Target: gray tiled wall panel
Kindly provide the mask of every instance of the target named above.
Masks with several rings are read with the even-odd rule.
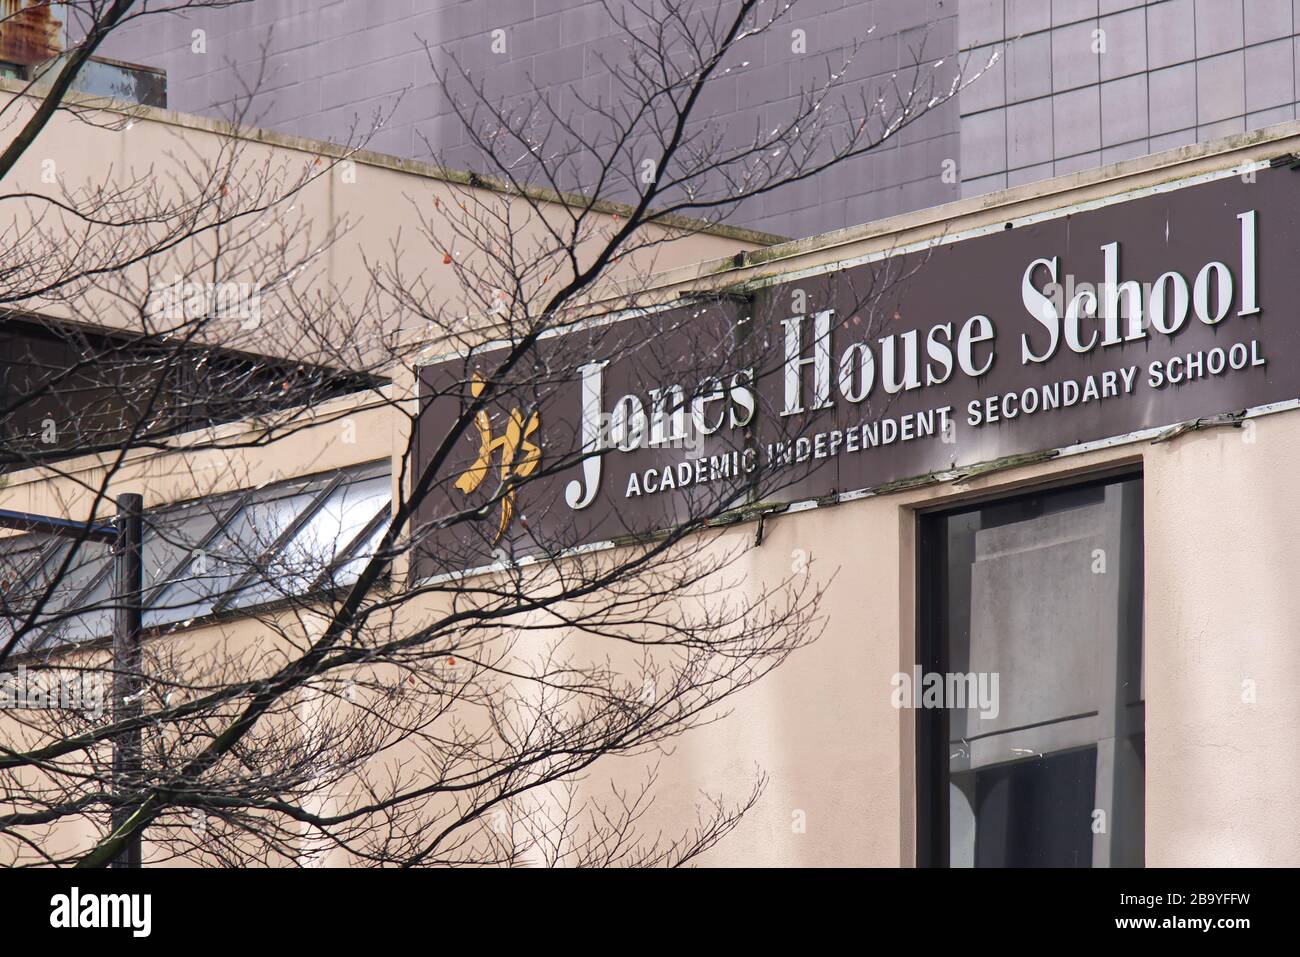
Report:
[[[734,145],[793,108],[800,90],[824,76],[828,62],[838,65],[855,39],[863,41],[848,75],[848,90],[873,96],[925,41],[924,60],[963,64],[969,75],[994,62],[962,95],[879,148],[806,182],[745,202],[729,221],[792,236],[828,230],[969,195],[1295,118],[1300,37],[1294,0],[796,0],[786,19],[707,93],[701,128],[713,129]],[[448,100],[433,84],[433,66],[445,66],[444,47],[495,94],[516,100],[535,84],[561,112],[572,112],[584,136],[600,136],[605,124],[582,107],[580,98],[609,100],[614,90],[605,64],[627,54],[603,6],[594,0],[260,0],[253,4],[147,19],[111,43],[105,54],[166,69],[173,109],[220,115],[253,79],[265,55],[264,84],[249,119],[262,125],[315,138],[340,140],[381,110],[392,114],[370,145],[382,152],[480,169],[484,160],[466,138]],[[194,53],[195,31],[202,30],[207,52]],[[794,53],[794,30],[800,30],[807,53]],[[569,186],[580,188],[588,171],[580,167]]]

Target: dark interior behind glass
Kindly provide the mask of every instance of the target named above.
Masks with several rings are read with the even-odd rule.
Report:
[[[1143,866],[1144,716],[1142,649],[1142,478],[1131,476],[1031,494],[921,517],[919,561],[919,660],[925,673],[997,676],[997,709],[935,707],[918,711],[918,863],[941,866]]]

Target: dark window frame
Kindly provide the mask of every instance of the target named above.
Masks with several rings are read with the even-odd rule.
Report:
[[[146,433],[153,440],[377,389],[389,381],[384,377],[198,342],[179,344],[125,330],[109,329],[21,314],[0,319],[0,474],[116,448],[120,439],[142,421],[132,402],[162,386],[162,393],[169,397],[184,396],[195,403],[154,408],[159,423]],[[72,428],[60,429],[67,441],[51,447],[36,443],[41,421],[48,417],[65,425],[94,410],[89,436]],[[275,385],[292,381],[296,385],[281,396]]]
[[[1124,463],[1088,474],[1068,476],[973,497],[957,503],[939,503],[915,510],[914,563],[915,587],[915,660],[924,672],[946,673],[947,667],[941,636],[945,633],[948,613],[948,589],[946,535],[942,521],[950,517],[1056,492],[1102,486],[1133,479],[1141,481],[1145,477],[1140,463]],[[946,744],[949,740],[950,721],[948,709],[914,709],[915,867],[950,867],[948,761]]]

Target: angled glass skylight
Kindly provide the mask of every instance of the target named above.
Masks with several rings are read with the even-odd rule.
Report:
[[[109,546],[97,541],[82,541],[75,549],[72,541],[45,535],[25,535],[6,539],[3,562],[8,566],[0,576],[9,582],[0,611],[0,636],[6,639],[30,620],[33,625],[20,643],[23,650],[34,647],[41,632],[53,626],[66,625],[83,607],[76,602],[82,593],[92,589],[112,563]]]
[[[314,507],[321,490],[311,482],[272,487],[242,504],[233,515],[222,521],[215,534],[192,548],[189,560],[170,586],[152,601],[145,615],[145,626],[204,616],[218,609],[245,576],[251,573],[263,579],[270,573],[278,540],[303,514]]]
[[[299,518],[261,568],[252,570],[228,595],[227,604],[242,607],[309,592],[320,582],[331,580],[336,585],[348,583],[356,577],[330,576],[330,570],[356,553],[359,540],[380,513],[386,510],[391,500],[390,475],[385,473],[351,481],[343,481],[325,490],[321,501]]]
[[[215,613],[303,596],[354,581],[385,531],[392,504],[389,463],[385,461],[150,511],[144,516],[143,559],[144,570],[143,623],[146,628],[197,619]],[[57,573],[73,545],[56,537],[28,534],[0,538],[0,641],[24,625],[44,595],[44,604],[20,642],[19,652],[30,652],[65,644],[112,637],[114,560],[108,545],[84,541],[62,576]]]

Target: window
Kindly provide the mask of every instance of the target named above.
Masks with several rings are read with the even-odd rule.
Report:
[[[380,380],[365,376],[224,350],[78,328],[53,322],[6,319],[0,326],[0,472],[46,463],[54,458],[119,447],[129,432],[137,442],[324,400],[374,387]]]
[[[143,566],[143,624],[148,629],[233,610],[313,594],[354,582],[383,535],[391,509],[390,464],[383,462],[160,509],[144,515]],[[89,541],[76,545],[60,537],[28,534],[0,538],[0,642],[24,628],[17,653],[45,651],[63,644],[110,638],[113,624],[113,560],[109,546]]]
[[[936,687],[964,686],[994,692],[990,699],[955,701],[941,693],[918,711],[918,863],[942,866],[1142,866],[1144,831],[1144,720],[1142,642],[1142,482],[1138,476],[1042,492],[920,518],[918,635],[920,672]]]

